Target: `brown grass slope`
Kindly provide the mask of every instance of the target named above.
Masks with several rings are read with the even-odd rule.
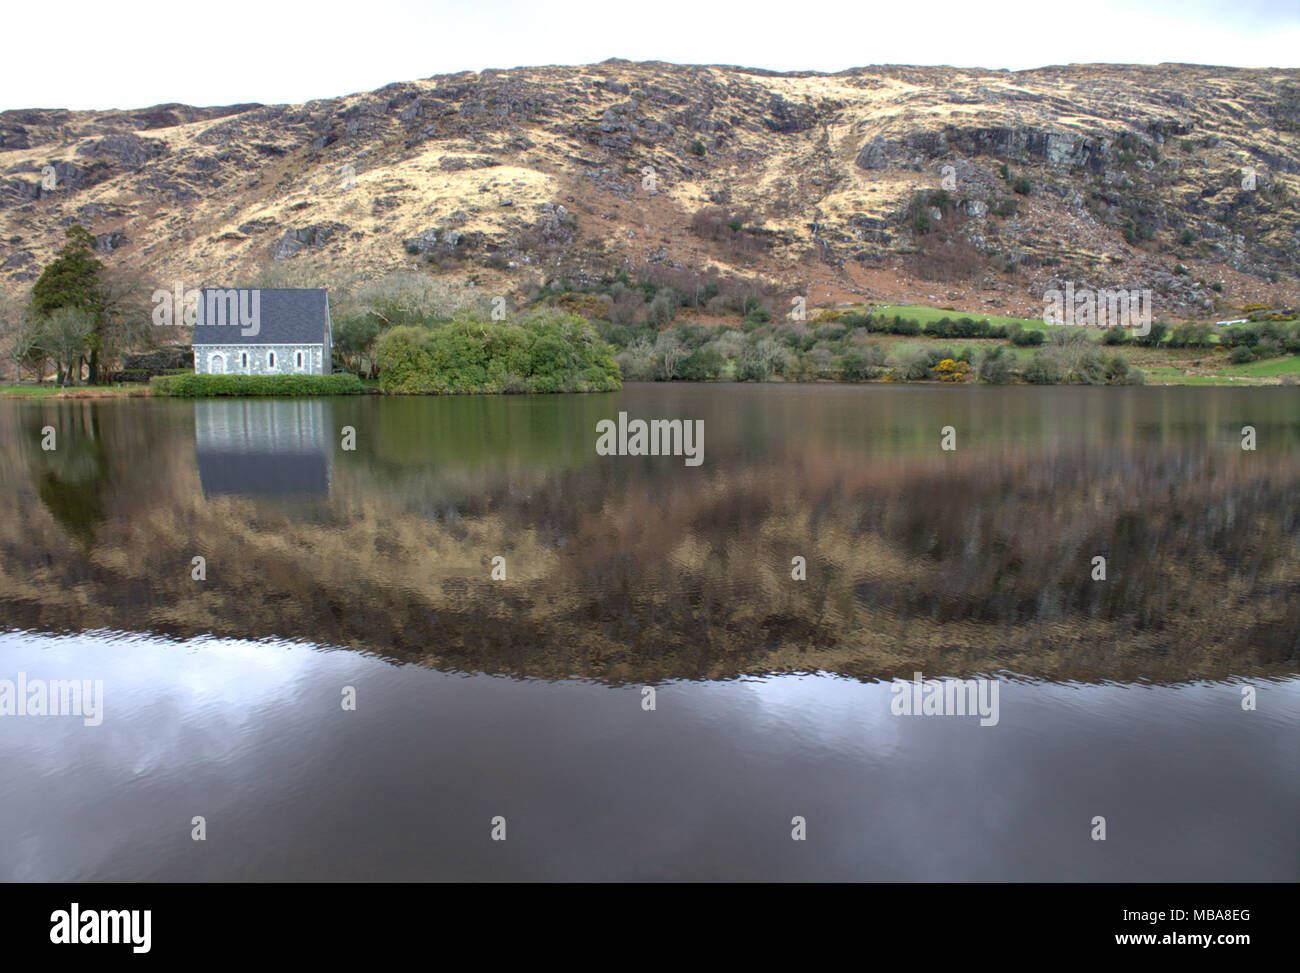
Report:
[[[134,111],[20,110],[0,114],[0,285],[19,286],[34,279],[74,220],[96,233],[105,258],[187,286],[241,280],[273,264],[331,284],[417,265],[504,291],[524,289],[561,273],[580,277],[653,262],[770,277],[824,303],[854,299],[937,301],[976,310],[1041,311],[1040,291],[1052,279],[1153,288],[1166,312],[1184,315],[1228,314],[1233,303],[1300,304],[1300,71],[1176,65],[1081,65],[1014,72],[938,67],[872,66],[833,74],[610,61],[582,67],[536,67],[441,76],[301,105],[162,106]],[[954,203],[941,232],[968,241],[980,256],[957,274],[920,279],[910,254],[921,244],[908,218],[917,191],[940,189],[947,174]],[[742,221],[750,232],[712,239],[692,231],[692,217],[709,206]]]

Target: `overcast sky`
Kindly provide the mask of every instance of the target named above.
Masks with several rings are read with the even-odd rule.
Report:
[[[56,3],[19,2],[5,9],[6,38],[0,64],[0,107],[133,108],[174,101],[198,105],[298,102],[377,88],[389,83],[456,71],[529,65],[594,63],[610,57],[829,72],[871,64],[945,64],[1013,69],[1081,62],[1156,63],[1171,61],[1258,67],[1300,67],[1300,0],[1102,0],[1090,3],[1054,3],[1049,0],[889,0],[816,0],[806,3],[769,0],[369,0],[280,3],[276,0],[122,0],[62,0]]]

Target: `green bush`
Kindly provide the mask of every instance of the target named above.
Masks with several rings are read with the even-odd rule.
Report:
[[[1056,355],[1041,351],[1035,353],[1024,371],[1024,377],[1026,382],[1043,385],[1060,384],[1065,381],[1065,371]]]
[[[526,392],[536,393],[606,391],[621,389],[621,377],[610,347],[583,318],[545,310],[516,323],[495,322],[471,316],[433,327],[407,326],[390,329],[376,343],[375,356],[383,392],[397,394],[448,394]]]
[[[750,298],[745,304],[743,319],[742,323],[752,328],[771,322],[771,313],[760,298]]]
[[[158,395],[190,398],[220,396],[250,397],[255,396],[310,396],[360,394],[364,389],[358,376],[348,373],[339,373],[327,375],[294,374],[274,375],[217,375],[189,373],[185,374],[156,376],[150,383],[151,392]]]
[[[850,382],[859,382],[873,379],[879,376],[885,363],[885,356],[879,348],[871,346],[861,349],[853,349],[842,355],[840,372],[842,380]]]
[[[717,349],[710,347],[705,347],[697,350],[688,356],[679,366],[677,374],[679,378],[689,381],[715,380],[721,373],[724,365],[724,359],[722,355]]]
[[[1208,347],[1211,343],[1212,328],[1209,324],[1203,323],[1190,322],[1181,325],[1174,329],[1168,340],[1168,345],[1173,348],[1192,347]]]
[[[1169,331],[1169,327],[1166,323],[1160,322],[1155,322],[1150,325],[1149,332],[1145,335],[1135,335],[1133,340],[1140,345],[1147,347],[1155,347],[1159,345]]]
[[[1251,362],[1255,360],[1255,355],[1250,346],[1242,344],[1233,348],[1229,356],[1229,360],[1235,364],[1242,364]]]
[[[1013,377],[1012,370],[1016,363],[1016,355],[1004,346],[993,346],[981,354],[976,371],[976,376],[979,381],[992,384],[1006,384],[1012,381]]]
[[[1008,335],[1012,343],[1019,347],[1034,347],[1041,346],[1044,342],[1044,332],[1036,329],[1026,329],[1013,322]]]

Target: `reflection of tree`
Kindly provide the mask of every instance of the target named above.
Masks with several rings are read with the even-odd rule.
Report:
[[[1296,672],[1300,623],[1300,550],[1292,543],[1297,467],[1285,456],[1257,457],[1249,464],[1175,448],[969,451],[938,463],[907,455],[863,465],[856,452],[810,449],[774,470],[768,458],[734,461],[704,477],[684,477],[676,464],[530,464],[522,442],[514,455],[488,455],[469,438],[415,438],[422,462],[345,465],[328,509],[308,523],[300,506],[230,498],[205,501],[193,467],[190,407],[151,404],[148,411],[102,408],[95,428],[78,429],[79,413],[62,415],[60,456],[39,453],[38,436],[27,433],[30,467],[59,528],[27,508],[0,524],[0,614],[21,615],[37,590],[39,603],[72,626],[139,629],[141,592],[147,592],[151,630],[178,635],[279,636],[352,647],[443,669],[628,682],[816,669],[859,677],[960,675],[1004,669],[1044,678],[1176,680]],[[95,531],[98,572],[87,582],[59,529],[79,538]],[[197,588],[186,569],[196,551],[221,570]],[[507,557],[508,582],[488,581],[488,556]],[[1110,573],[1105,585],[1090,579],[1091,555],[1106,554]],[[361,422],[367,413],[349,402],[333,420]],[[806,557],[807,581],[791,580],[791,555]],[[357,440],[382,454],[383,440],[363,426]],[[77,584],[94,586],[85,599],[70,594]],[[500,432],[495,418],[470,430]]]
[[[55,520],[87,550],[94,544],[96,530],[106,519],[105,497],[109,486],[109,472],[95,408],[82,404],[41,413],[32,419],[25,442],[29,465],[40,499]],[[44,426],[54,426],[56,448],[48,451],[41,449]]]

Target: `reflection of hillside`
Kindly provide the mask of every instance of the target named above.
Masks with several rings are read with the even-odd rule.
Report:
[[[332,461],[332,431],[330,423],[330,403],[324,400],[220,399],[195,402],[195,456],[204,494],[295,495],[328,494]]]
[[[3,477],[18,510],[0,526],[0,603],[7,624],[40,629],[101,628],[248,637],[291,636],[450,669],[632,681],[815,668],[861,676],[1007,669],[1047,678],[1176,680],[1297,671],[1300,651],[1300,555],[1295,544],[1294,504],[1300,473],[1285,457],[1261,455],[1244,464],[1227,454],[1177,448],[971,451],[941,459],[896,458],[870,465],[830,450],[776,472],[738,460],[695,478],[664,464],[609,490],[612,467],[596,464],[565,473],[521,466],[471,477],[439,470],[444,495],[429,499],[416,478],[380,488],[368,466],[346,462],[336,468],[331,498],[312,518],[240,497],[204,497],[194,466],[186,462],[139,463],[141,450],[184,458],[190,447],[186,423],[157,417],[146,432],[102,423],[115,486],[94,552],[85,556],[43,509],[28,480]],[[197,553],[209,561],[206,584],[190,581],[189,561]],[[1110,581],[1089,580],[1091,556],[1108,557]],[[507,557],[508,581],[489,581],[490,559]],[[808,581],[790,581],[790,559],[807,557]]]

